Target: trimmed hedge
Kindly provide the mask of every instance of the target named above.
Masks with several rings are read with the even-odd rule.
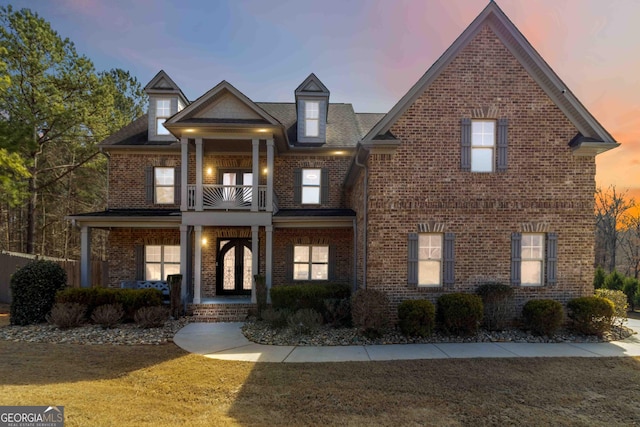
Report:
[[[11,276],[10,285],[12,300],[10,307],[10,323],[14,325],[26,325],[44,322],[55,302],[56,292],[66,286],[67,276],[63,268],[55,262],[42,260],[36,260],[22,267]]]
[[[163,303],[163,296],[161,291],[149,288],[145,289],[126,289],[97,287],[95,288],[71,288],[58,292],[56,296],[56,302],[61,303],[79,303],[87,306],[87,318],[91,318],[94,310],[99,306],[110,304],[121,304],[124,311],[124,321],[134,321],[135,312],[143,307],[161,306]]]
[[[583,297],[574,299],[568,302],[567,307],[569,311],[568,316],[571,320],[571,326],[576,331],[588,335],[601,335],[611,328],[614,314],[614,305],[609,299],[593,296],[591,297]]]
[[[389,301],[385,292],[376,289],[367,288],[360,289],[352,296],[351,300],[352,320],[354,326],[360,329],[364,335],[370,338],[381,337],[388,325]]]
[[[477,295],[461,293],[443,294],[437,301],[437,320],[442,329],[447,333],[462,335],[469,335],[476,333],[482,320],[484,311],[483,304],[481,297]]]
[[[398,307],[399,328],[405,336],[416,336],[423,337],[431,335],[435,326],[435,307],[429,300],[405,300]]]
[[[514,291],[511,286],[499,283],[487,283],[479,286],[475,291],[482,299],[484,307],[484,325],[489,330],[503,330],[508,326],[509,320],[509,310],[511,306],[511,299]]]
[[[324,315],[326,310],[325,300],[334,299],[349,299],[351,292],[351,286],[344,284],[332,284],[304,283],[306,284],[287,285],[273,286],[270,291],[272,305],[274,309],[285,309],[294,312],[303,309],[312,309]]]
[[[533,334],[551,336],[559,329],[562,324],[563,318],[563,308],[561,303],[557,301],[549,299],[540,299],[538,300],[531,300],[526,303],[523,308],[522,313],[525,328],[532,331]]]

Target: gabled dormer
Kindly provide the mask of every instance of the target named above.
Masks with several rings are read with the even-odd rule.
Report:
[[[297,140],[299,143],[322,144],[326,143],[326,131],[330,92],[322,82],[312,73],[301,83],[295,91],[295,95],[297,116]]]
[[[143,88],[149,97],[148,120],[148,137],[149,141],[171,141],[176,139],[163,125],[164,121],[184,108],[189,103],[181,90],[169,76],[162,70]]]

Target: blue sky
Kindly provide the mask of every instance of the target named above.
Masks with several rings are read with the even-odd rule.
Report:
[[[227,80],[254,101],[293,101],[293,90],[313,71],[330,90],[332,102],[350,102],[358,112],[387,112],[456,38],[487,4],[487,0],[237,0],[233,1],[211,0],[48,0],[12,1],[0,0],[0,4],[29,8],[51,23],[61,36],[71,38],[79,52],[89,57],[99,69],[122,68],[131,72],[144,85],[161,69],[165,70],[192,101],[222,80]],[[640,77],[640,0],[499,0],[498,4],[568,86],[604,126],[622,143],[623,147],[598,157],[598,184],[605,186],[611,184],[640,191]]]

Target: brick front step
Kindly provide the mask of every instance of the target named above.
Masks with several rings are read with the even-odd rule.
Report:
[[[222,303],[217,303],[213,304],[189,304],[187,310],[187,314],[193,316],[191,322],[204,322],[208,323],[221,322],[241,322],[246,320],[250,309],[254,308],[256,304],[232,303],[228,304]]]

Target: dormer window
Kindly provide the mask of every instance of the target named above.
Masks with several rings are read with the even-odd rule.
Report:
[[[162,124],[171,116],[170,111],[170,100],[166,99],[160,99],[156,101],[156,135],[169,135],[169,131]]]
[[[305,136],[310,137],[319,137],[319,102],[315,101],[305,101]]]

